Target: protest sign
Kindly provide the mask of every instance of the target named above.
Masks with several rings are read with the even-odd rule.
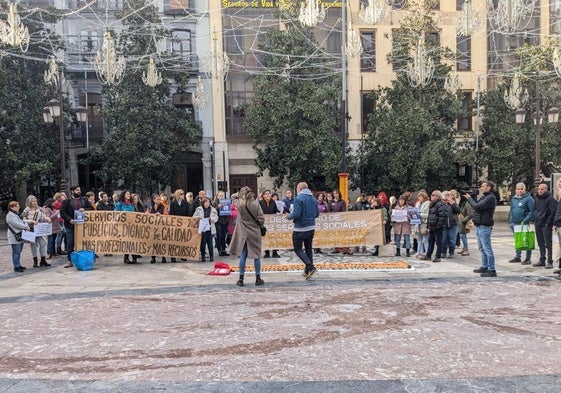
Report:
[[[199,219],[190,217],[117,211],[85,211],[84,216],[84,223],[75,227],[75,250],[88,249],[100,254],[131,254],[155,256],[185,258],[192,260],[199,260],[201,234],[198,233]]]

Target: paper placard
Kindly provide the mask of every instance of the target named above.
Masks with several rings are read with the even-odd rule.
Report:
[[[52,234],[52,224],[50,223],[39,223],[35,225],[34,226],[34,231],[36,236],[47,236]]]
[[[74,213],[74,218],[75,224],[80,224],[84,223],[84,211],[75,210]]]
[[[227,199],[220,199],[219,202],[220,207],[218,212],[220,216],[230,216],[231,214],[231,200]]]
[[[202,218],[199,223],[199,226],[198,233],[201,233],[212,230],[211,229],[210,222],[210,219],[208,218]]]
[[[22,231],[22,240],[24,240],[33,243],[35,242],[36,236],[35,232],[29,231],[24,231],[26,230]]]

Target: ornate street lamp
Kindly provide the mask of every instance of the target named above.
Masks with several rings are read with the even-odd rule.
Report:
[[[143,72],[142,79],[142,80],[147,86],[154,87],[162,83],[162,79],[161,74],[157,69],[154,61],[152,57],[150,57],[150,61],[148,67],[147,72]]]
[[[118,84],[121,82],[124,76],[124,72],[126,67],[126,62],[124,57],[118,57],[115,48],[115,44],[110,32],[106,32],[105,35],[102,47],[97,53],[94,59],[94,66],[100,83],[105,85]]]
[[[19,46],[22,51],[26,52],[28,48],[30,40],[29,32],[27,27],[21,23],[21,19],[18,13],[16,4],[10,4],[6,21],[0,21],[0,41],[5,44],[15,47]]]

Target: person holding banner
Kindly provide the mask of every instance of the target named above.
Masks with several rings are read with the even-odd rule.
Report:
[[[131,201],[131,194],[129,190],[123,190],[119,197],[119,201],[115,203],[114,211],[122,211],[135,212],[136,210],[133,199]],[[137,263],[138,256],[133,254],[132,257],[132,262],[129,258],[129,254],[124,254],[123,263],[128,264],[133,264]]]
[[[526,187],[524,183],[520,182],[516,184],[515,195],[511,198],[509,217],[509,226],[514,233],[514,227],[520,225],[529,224],[533,218],[533,214],[535,206],[534,200],[530,194],[526,192]],[[531,250],[526,250],[524,262],[521,259],[522,250],[515,250],[515,257],[508,261],[511,263],[520,263],[523,265],[531,265]]]
[[[287,219],[294,220],[294,228],[292,236],[294,251],[306,266],[303,274],[308,280],[317,270],[313,263],[313,250],[312,245],[315,232],[315,222],[319,215],[319,211],[317,203],[306,182],[300,182],[297,186],[297,195],[293,205],[293,211],[288,215]],[[301,249],[304,244],[305,252]]]
[[[26,268],[20,264],[20,258],[23,247],[23,242],[20,236],[19,241],[16,235],[21,233],[24,230],[29,230],[30,228],[27,222],[24,221],[19,215],[20,204],[16,201],[11,201],[8,205],[8,212],[6,216],[6,223],[8,228],[7,233],[7,237],[8,243],[11,247],[12,251],[12,262],[14,267],[14,271],[19,273],[23,272]]]
[[[30,220],[35,225],[39,223],[50,223],[51,220],[38,205],[37,197],[30,195],[26,199],[26,207],[21,215],[24,220]],[[51,265],[46,261],[47,249],[47,240],[45,236],[36,236],[35,242],[30,243],[31,250],[33,258],[33,267],[50,267]],[[39,247],[40,262],[38,265],[38,260],[37,247]]]
[[[239,255],[239,278],[235,285],[242,287],[244,286],[244,276],[247,257],[254,259],[254,266],[256,277],[255,285],[260,286],[265,283],[261,278],[261,265],[262,239],[260,227],[265,221],[262,209],[250,187],[243,186],[238,193],[231,195],[232,201],[238,212],[238,215],[229,249],[231,254]]]
[[[262,193],[262,197],[259,203],[262,209],[264,214],[275,214],[280,213],[274,200],[272,200],[271,191],[267,189]],[[272,258],[280,258],[280,255],[278,254],[278,250],[272,250]],[[271,258],[270,250],[265,250],[264,258]]]
[[[153,194],[151,203],[148,207],[145,212],[147,214],[156,214],[167,215],[168,213],[167,209],[162,200],[161,195]],[[155,256],[151,256],[151,262],[149,262],[153,264],[157,262]],[[167,263],[166,257],[162,257],[161,263]]]

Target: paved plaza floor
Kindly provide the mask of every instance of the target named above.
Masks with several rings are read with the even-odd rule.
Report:
[[[317,256],[317,262],[407,261],[413,268],[404,270],[319,271],[312,281],[305,281],[298,272],[274,272],[263,274],[266,285],[255,288],[252,275],[247,275],[245,288],[234,286],[238,275],[208,276],[212,263],[188,262],[150,264],[147,256],[137,265],[123,265],[121,256],[100,256],[94,270],[85,272],[63,268],[64,259],[54,259],[50,268],[31,268],[30,248],[26,245],[22,261],[29,268],[23,275],[12,272],[10,249],[4,238],[0,243],[0,392],[378,392],[555,392],[561,385],[561,313],[559,306],[561,283],[551,270],[507,262],[513,256],[511,235],[506,225],[496,225],[493,241],[497,259],[498,278],[481,278],[471,270],[480,266],[474,236],[470,235],[471,255],[433,263],[405,257],[329,254]],[[280,259],[262,259],[267,264],[298,263],[294,253],[282,250]],[[236,266],[234,256],[219,259]]]

